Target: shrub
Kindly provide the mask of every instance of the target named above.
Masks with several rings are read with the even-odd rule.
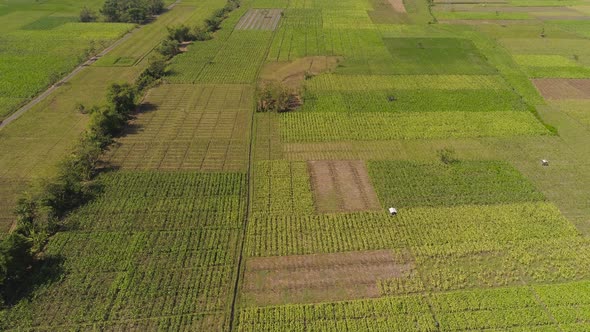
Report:
[[[257,107],[257,111],[262,112],[285,112],[294,110],[301,105],[301,100],[298,94],[280,83],[273,82],[265,85],[259,93],[259,98]]]
[[[209,31],[205,27],[201,26],[197,26],[193,28],[193,32],[192,33],[194,40],[199,41],[204,41],[212,39],[212,37]]]
[[[162,42],[158,48],[157,51],[168,59],[169,59],[176,55],[180,52],[179,45],[178,41],[171,39],[167,39],[163,41]]]
[[[455,152],[453,149],[449,148],[445,148],[437,151],[439,158],[443,164],[453,164],[458,162],[458,160],[455,156]]]
[[[182,25],[173,26],[169,26],[167,27],[168,33],[168,39],[176,41],[180,43],[187,41],[189,41],[194,40],[194,36],[192,35],[191,30],[187,25],[181,24]]]
[[[94,22],[97,20],[97,16],[96,12],[85,6],[82,9],[80,12],[79,17],[80,22]]]

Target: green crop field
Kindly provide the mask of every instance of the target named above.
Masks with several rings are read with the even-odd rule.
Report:
[[[183,0],[146,24],[78,23],[80,8],[100,9],[105,0],[0,0],[0,119],[80,63],[90,46],[102,48],[133,30],[123,41],[0,132],[0,239],[6,240],[28,211],[14,211],[19,198],[45,190],[88,126],[91,116],[78,108],[104,104],[106,91],[112,82],[134,82],[151,65],[171,27],[210,27],[167,60],[162,78],[142,92],[125,126],[97,158],[98,174],[80,185],[93,194],[56,220],[59,226],[41,245],[41,253],[27,270],[26,286],[0,304],[0,329],[12,331],[429,331],[590,331],[590,2],[586,0],[433,1],[419,0],[240,0]],[[49,202],[61,199],[56,195],[41,197]],[[0,290],[13,281],[0,279]]]
[[[67,6],[60,6],[56,4],[36,4],[32,2],[13,8],[8,5],[9,11],[0,17],[0,24],[2,28],[0,56],[0,71],[2,75],[0,82],[0,121],[13,112],[22,104],[33,97],[47,86],[54,83],[77,65],[82,62],[91,54],[103,48],[133,28],[132,24],[104,23],[78,23],[78,12],[82,6],[77,3]],[[89,1],[89,5],[96,7],[99,1]]]

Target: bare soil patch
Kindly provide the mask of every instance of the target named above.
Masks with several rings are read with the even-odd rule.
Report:
[[[266,64],[262,69],[260,77],[261,79],[261,84],[273,81],[281,83],[281,84],[290,88],[297,89],[301,88],[306,77],[317,75],[325,72],[329,72],[335,69],[340,61],[342,61],[343,57],[333,56],[311,56],[297,59],[293,61],[285,62],[274,62]]]
[[[590,79],[561,79],[533,79],[533,83],[544,98],[552,100],[567,99],[590,99]]]
[[[393,254],[391,250],[379,250],[375,251],[366,251],[326,254],[284,256],[249,258],[247,262],[244,282],[242,290],[245,302],[254,305],[268,305],[288,303],[306,303],[372,297],[377,297],[381,294],[378,285],[379,281],[404,276],[414,268],[414,264],[407,259]]]
[[[179,47],[179,51],[183,53],[188,51],[188,46],[192,44],[194,42],[190,41],[188,41],[180,43]]]
[[[403,0],[388,0],[392,7],[394,11],[398,12],[399,13],[406,13],[406,10]]]
[[[332,212],[345,212],[371,210],[379,210],[381,207],[377,196],[370,181],[366,167],[363,161],[326,161],[309,161],[308,164],[312,180],[312,186],[316,210],[321,213]]]

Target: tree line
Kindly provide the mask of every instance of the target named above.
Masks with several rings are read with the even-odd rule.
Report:
[[[106,0],[99,12],[105,21],[110,22],[118,22],[135,23],[139,24],[144,23],[149,20],[152,16],[157,15],[163,12],[165,8],[164,1],[162,0]],[[85,6],[80,13],[80,22],[91,22],[99,20],[99,16],[95,11]]]

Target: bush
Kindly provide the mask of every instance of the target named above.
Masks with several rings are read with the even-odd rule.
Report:
[[[223,17],[213,16],[205,20],[208,32],[214,32],[220,29],[221,23],[223,21]]]
[[[0,290],[3,300],[6,301],[9,296],[16,291],[17,286],[21,280],[25,278],[28,269],[31,265],[33,261],[33,256],[31,250],[32,246],[30,241],[22,235],[15,232],[10,234],[0,242]]]
[[[97,16],[96,12],[85,6],[82,9],[80,12],[79,17],[80,22],[94,22],[97,20]]]
[[[179,46],[179,42],[175,40],[171,39],[166,39],[161,43],[157,50],[158,52],[168,59],[169,59],[176,55],[181,52],[180,51]]]
[[[136,83],[136,88],[138,92],[144,91],[147,88],[152,86],[160,80],[166,73],[166,67],[167,65],[165,57],[154,56],[149,59],[149,65],[140,75]]]
[[[285,112],[294,110],[301,105],[301,100],[298,94],[280,83],[273,82],[265,85],[259,93],[257,108],[257,111],[262,112]]]
[[[439,158],[443,164],[453,164],[458,162],[458,160],[455,156],[455,152],[453,149],[449,148],[445,148],[437,151]]]
[[[181,24],[182,25],[173,26],[169,26],[167,27],[168,33],[168,39],[181,43],[186,41],[190,41],[194,40],[194,36],[192,35],[191,30],[188,26]]]
[[[193,32],[192,33],[194,40],[199,41],[204,41],[212,39],[211,33],[207,30],[207,28],[201,26],[197,26],[193,28]]]

